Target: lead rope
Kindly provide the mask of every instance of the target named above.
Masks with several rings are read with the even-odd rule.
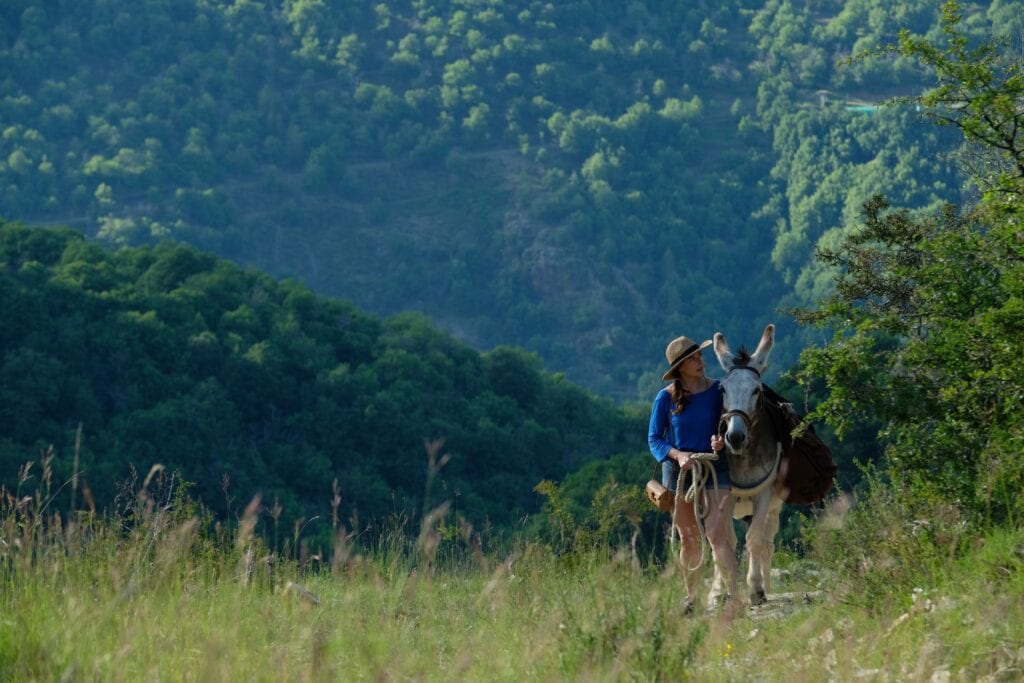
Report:
[[[704,564],[706,548],[706,534],[704,524],[704,519],[707,515],[709,507],[709,502],[706,490],[706,484],[709,477],[713,481],[713,488],[718,489],[717,474],[712,463],[718,459],[718,454],[714,452],[691,453],[690,457],[692,464],[690,470],[693,474],[691,483],[684,495],[684,501],[693,505],[694,515],[698,528],[701,551],[700,558],[696,565],[686,567],[690,572],[698,569]],[[672,519],[672,535],[673,547],[678,531],[676,520],[676,507],[674,504]],[[680,467],[678,476],[676,490],[677,494],[681,490],[685,470]]]

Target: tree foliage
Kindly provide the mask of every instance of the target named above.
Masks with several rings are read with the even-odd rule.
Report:
[[[901,31],[899,44],[895,49],[898,54],[915,58],[935,72],[939,84],[917,99],[937,123],[954,126],[962,133],[971,150],[984,155],[981,161],[971,166],[973,178],[985,191],[1007,193],[1008,197],[988,197],[989,202],[1007,201],[1012,206],[1024,187],[1024,111],[1020,105],[1024,95],[1024,62],[1012,42],[1020,36],[1000,35],[995,39],[974,45],[963,29],[963,11],[958,3],[947,1],[942,8],[942,31],[946,44],[945,49],[907,30]]]
[[[294,281],[277,281],[181,244],[107,251],[66,230],[30,229],[7,222],[0,227],[0,305],[6,313],[0,337],[0,479],[9,491],[17,491],[16,472],[49,444],[56,445],[55,474],[62,482],[71,480],[76,432],[81,424],[80,478],[98,505],[110,506],[124,481],[158,463],[195,484],[193,491],[220,518],[235,516],[258,492],[268,509],[279,503],[283,520],[325,518],[335,478],[339,484],[342,520],[355,515],[365,524],[399,512],[414,516],[444,500],[453,500],[457,514],[478,525],[489,523],[505,530],[539,508],[541,500],[531,489],[544,478],[558,479],[588,460],[634,450],[644,421],[547,372],[535,355],[507,347],[480,354],[430,325],[421,315],[405,314],[381,321],[362,313],[346,302],[321,298]],[[441,439],[448,462],[429,489],[426,443]]]
[[[918,98],[935,116],[954,124],[983,157],[998,156],[1002,162],[985,167],[986,175],[975,181],[992,188],[977,204],[961,208],[950,205],[935,214],[915,216],[905,209],[892,209],[881,196],[865,204],[862,227],[832,249],[821,249],[818,258],[838,271],[834,295],[803,318],[837,331],[825,347],[806,350],[802,357],[804,381],[824,376],[829,396],[815,411],[842,433],[861,421],[880,422],[891,476],[916,494],[951,500],[975,518],[999,522],[1019,519],[1022,510],[1018,494],[1024,478],[1020,449],[1024,435],[1024,372],[1020,340],[1024,327],[1024,241],[1019,225],[1024,217],[1019,170],[1023,152],[1012,131],[1019,107],[1003,105],[1020,99],[1020,58],[991,43],[969,51],[955,3],[944,6],[944,46],[904,33],[899,46],[900,54],[936,67],[940,85]]]
[[[417,309],[482,348],[508,343],[533,350],[579,383],[617,397],[649,399],[658,378],[643,371],[678,332],[757,329],[782,301],[805,301],[828,288],[813,261],[813,245],[853,226],[861,202],[882,190],[902,207],[934,207],[957,198],[959,179],[942,155],[954,143],[906,111],[849,112],[848,108],[917,90],[926,75],[910,58],[879,57],[837,68],[837,60],[896,40],[900,28],[937,31],[933,2],[744,0],[698,3],[510,0],[486,3],[392,0],[367,4],[290,0],[278,7],[255,1],[139,2],[19,0],[0,9],[0,58],[6,67],[0,101],[0,214],[34,223],[67,225],[111,244],[129,246],[178,239],[280,276],[299,277],[317,290],[381,315]],[[979,34],[1008,11],[997,3],[972,11],[969,30]]]

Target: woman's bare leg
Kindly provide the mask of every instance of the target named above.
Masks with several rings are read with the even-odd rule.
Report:
[[[676,528],[681,540],[680,545],[679,560],[684,576],[686,590],[687,604],[692,605],[696,603],[699,590],[701,553],[702,553],[700,531],[694,513],[692,504],[686,503],[681,495],[677,495],[674,516]]]
[[[716,579],[714,589],[708,598],[713,604],[724,591],[726,596],[732,596],[736,594],[738,579],[736,548],[737,542],[732,520],[735,501],[729,489],[708,489],[707,493],[708,497],[708,514],[705,520],[705,526],[708,542],[711,547],[716,569]]]

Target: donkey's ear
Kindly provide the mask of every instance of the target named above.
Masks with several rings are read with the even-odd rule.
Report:
[[[731,367],[734,356],[730,350],[727,341],[722,333],[716,332],[713,336],[713,347],[719,362],[723,369],[727,370]]]
[[[752,355],[750,365],[755,368],[758,372],[762,372],[767,368],[769,355],[774,345],[774,340],[775,326],[769,323],[765,328],[756,350]]]

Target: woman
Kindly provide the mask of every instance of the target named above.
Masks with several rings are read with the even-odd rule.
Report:
[[[675,492],[680,470],[692,470],[694,453],[719,452],[724,446],[724,440],[717,432],[723,403],[719,381],[706,378],[701,351],[711,345],[711,340],[698,344],[684,336],[671,340],[666,349],[666,356],[669,366],[662,379],[672,383],[657,393],[653,403],[648,437],[651,453],[662,465],[662,483]],[[707,515],[704,526],[718,566],[725,570],[731,562],[732,570],[724,576],[735,576],[735,550],[729,553],[733,504],[727,461],[721,456],[714,464],[717,480],[717,489],[709,477],[707,484]],[[691,502],[687,503],[681,494],[675,497],[676,504],[673,517],[681,539],[679,562],[684,566],[687,597],[683,607],[687,614],[693,611],[700,579],[697,564],[701,557],[700,527]],[[692,475],[688,471],[683,483],[685,490]]]

